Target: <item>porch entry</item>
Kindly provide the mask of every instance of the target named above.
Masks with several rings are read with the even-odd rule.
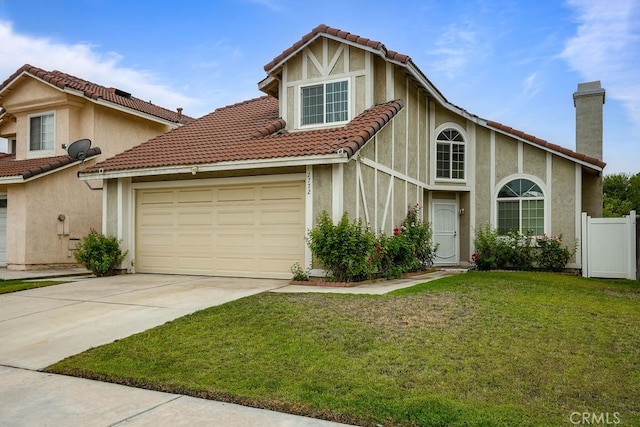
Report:
[[[434,265],[456,265],[459,263],[458,246],[458,204],[456,200],[434,200],[432,203],[432,215],[433,241],[439,245],[436,254]]]

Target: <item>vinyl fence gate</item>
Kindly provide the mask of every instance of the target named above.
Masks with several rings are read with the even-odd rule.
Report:
[[[631,211],[630,215],[620,218],[593,218],[582,212],[582,237],[581,241],[582,257],[582,276],[598,278],[618,278],[636,280],[637,267],[636,240],[637,236],[636,223],[636,211]]]

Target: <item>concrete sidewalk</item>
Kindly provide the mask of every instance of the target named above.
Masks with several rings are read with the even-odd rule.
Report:
[[[179,395],[127,387],[114,384],[0,366],[0,423],[3,427],[52,426],[81,427],[132,426],[169,427],[180,426],[269,427],[273,426],[292,427],[320,427],[341,426],[336,423],[311,418]]]

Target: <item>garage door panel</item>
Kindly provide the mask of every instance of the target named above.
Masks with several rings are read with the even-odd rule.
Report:
[[[274,209],[269,210],[265,209],[261,214],[260,219],[260,225],[278,225],[286,227],[289,226],[294,226],[294,227],[302,225],[304,221],[304,216],[302,211],[298,209],[284,209],[280,210]]]
[[[239,210],[227,209],[222,210],[219,210],[217,218],[217,222],[219,226],[233,225],[254,226],[256,218],[256,213],[254,209],[237,209]]]
[[[159,204],[173,204],[173,199],[174,193],[170,190],[155,190],[153,191],[148,191],[143,193],[138,196],[140,205]]]
[[[177,226],[212,226],[213,222],[212,215],[210,211],[202,210],[204,211],[181,211],[177,213]]]
[[[178,263],[178,267],[181,271],[186,272],[190,272],[190,274],[206,274],[211,272],[211,261],[210,257],[184,256],[177,256],[176,259]]]
[[[151,211],[141,219],[138,224],[140,226],[171,226],[174,221],[174,216],[173,212],[167,211]]]
[[[177,192],[177,197],[178,203],[192,203],[209,204],[213,204],[214,198],[212,189],[186,189],[181,191]]]
[[[178,246],[186,248],[191,247],[198,247],[208,249],[211,245],[212,240],[211,236],[207,234],[187,233],[181,233],[176,235],[174,239]]]
[[[290,268],[295,262],[303,262],[305,249],[304,208],[304,182],[197,188],[148,189],[138,190],[136,194],[136,269],[140,272],[148,272],[249,277],[264,277],[287,278],[291,277]]]
[[[261,242],[260,247],[261,251],[266,253],[277,250],[283,253],[293,254],[294,253],[300,253],[300,250],[305,250],[303,245],[304,241],[298,234],[261,234],[260,237],[259,242]]]
[[[174,235],[171,233],[158,233],[144,232],[139,235],[139,241],[138,247],[148,247],[150,248],[165,247],[171,248],[170,247],[174,242]]]
[[[261,187],[259,199],[262,201],[275,200],[300,200],[302,196],[299,185],[293,184],[291,185],[267,186]]]
[[[138,268],[140,268],[144,270],[149,269],[153,269],[159,272],[170,272],[171,267],[174,263],[173,256],[171,255],[164,255],[150,253],[145,255],[146,256],[140,260],[142,261],[136,262]]]
[[[223,233],[225,234],[218,234],[216,246],[220,252],[225,251],[242,252],[247,253],[249,257],[255,250],[255,244],[256,238],[254,234],[245,234],[237,233],[229,234]]]
[[[222,188],[218,190],[218,196],[217,201],[221,203],[230,202],[253,202],[256,197],[256,191],[255,187],[235,187],[233,188]]]

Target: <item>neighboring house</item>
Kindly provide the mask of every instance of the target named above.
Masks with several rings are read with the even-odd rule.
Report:
[[[579,234],[581,211],[597,216],[601,208],[602,141],[601,118],[604,93],[598,82],[581,85],[574,97],[578,113],[579,139],[582,125],[589,125],[586,141],[578,140],[580,154],[494,122],[476,116],[448,102],[407,56],[389,50],[381,43],[320,25],[265,66],[267,76],[258,87],[268,95],[219,109],[187,125],[160,136],[88,168],[81,179],[105,179],[105,232],[121,239],[130,254],[123,266],[131,272],[289,278],[295,261],[309,267],[313,261],[304,237],[322,211],[328,211],[336,221],[347,211],[351,219],[360,218],[377,231],[389,233],[403,220],[409,206],[421,205],[423,217],[432,223],[435,239],[439,244],[437,265],[469,264],[473,251],[473,230],[488,223],[504,232],[512,228],[533,230],[535,234],[562,234],[570,246]],[[571,263],[579,267],[579,255]]]
[[[62,146],[80,139],[90,139],[94,145],[87,154],[86,167],[94,163],[177,127],[191,119],[176,111],[171,111],[136,98],[118,89],[104,87],[58,71],[48,71],[25,64],[0,85],[0,137],[7,138],[9,154],[0,154],[0,266],[18,270],[43,268],[76,264],[73,253],[77,241],[92,229],[103,229],[102,210],[103,193],[90,188],[102,188],[101,179],[88,184],[77,179],[80,163],[70,158]]]

